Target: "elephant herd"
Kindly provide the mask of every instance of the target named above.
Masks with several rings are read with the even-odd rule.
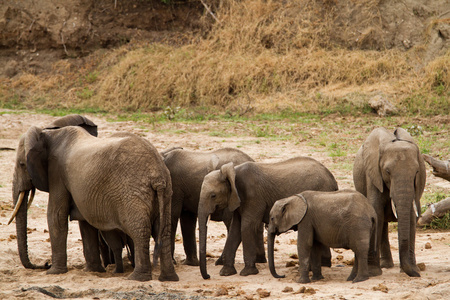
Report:
[[[259,273],[255,263],[267,263],[264,246],[264,224],[268,224],[267,252],[270,271],[275,278],[284,277],[276,273],[273,253],[275,236],[292,229],[298,231],[299,283],[311,282],[308,272],[312,271],[312,280],[322,280],[321,266],[331,266],[330,247],[351,249],[355,254],[355,263],[347,280],[357,282],[382,274],[382,268],[394,267],[388,237],[388,222],[398,221],[400,267],[409,276],[416,277],[420,276],[415,257],[415,224],[420,212],[420,199],[424,190],[426,174],[423,158],[417,146],[407,131],[399,128],[392,133],[383,128],[374,129],[357,152],[352,173],[356,190],[338,190],[338,185],[332,173],[321,163],[309,157],[297,157],[274,163],[257,162],[238,149],[227,148],[209,152],[197,152],[174,148],[160,152],[147,140],[130,133],[120,133],[107,137],[97,137],[97,126],[87,118],[79,115],[67,115],[44,127],[31,127],[20,139],[15,163],[12,194],[15,208],[10,223],[15,217],[19,254],[23,267],[46,269],[48,274],[67,273],[67,239],[69,218],[79,222],[87,271],[105,272],[106,264],[116,263],[115,272],[123,272],[122,249],[127,247],[134,269],[128,279],[143,281],[152,280],[152,265],[150,261],[150,237],[155,241],[153,265],[160,261],[161,271],[158,279],[162,281],[175,281],[179,280],[174,267],[175,233],[180,222],[187,265],[199,266],[202,277],[208,279],[206,263],[207,219],[224,222],[228,231],[223,253],[215,263],[222,266],[220,276],[237,274],[234,264],[237,249],[242,241],[245,267],[239,273],[245,276]],[[33,199],[35,189],[49,193],[47,216],[52,256],[51,265],[33,265],[28,256],[27,233],[27,209]],[[195,234],[197,219],[199,228],[199,250]]]

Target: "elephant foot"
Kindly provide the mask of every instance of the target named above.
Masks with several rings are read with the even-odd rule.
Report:
[[[377,276],[381,275],[382,274],[382,270],[381,267],[370,265],[369,266],[369,275],[370,277]]]
[[[195,266],[199,266],[199,261],[197,257],[193,257],[195,258],[186,258],[183,262],[182,264],[185,265]]]
[[[314,275],[313,273],[312,280],[314,281],[318,281],[323,279],[325,278],[321,275],[323,274]]]
[[[310,283],[311,281],[309,277],[310,276],[305,276],[307,277],[299,277],[299,279],[297,279],[297,283]]]
[[[175,272],[166,274],[162,272],[159,277],[158,280],[163,282],[166,281],[179,281],[179,277],[178,276]]]
[[[420,273],[418,271],[411,267],[405,268],[401,267],[401,271],[405,272],[408,276],[413,277],[421,277]]]
[[[61,274],[66,273],[68,272],[68,268],[66,267],[59,267],[61,268],[55,267],[54,265],[50,267],[51,268],[46,271],[46,274]]]
[[[267,260],[264,254],[260,255],[257,255],[256,258],[256,263],[267,263]]]
[[[123,267],[121,268],[116,267],[113,272],[114,273],[124,273],[124,271]]]
[[[241,269],[240,275],[243,276],[254,275],[259,273],[258,268],[257,270],[256,266],[246,266],[242,271]]]
[[[131,275],[128,278],[128,280],[143,281],[147,281],[152,280],[152,276],[151,272],[145,272],[145,273],[133,271]]]
[[[351,273],[346,280],[349,281],[353,281],[356,277],[357,274],[355,272],[351,272]]]
[[[381,258],[380,264],[381,268],[386,268],[388,269],[394,267],[394,264],[392,258]]]
[[[356,276],[352,281],[353,283],[360,282],[364,281],[369,279],[369,276]]]
[[[98,272],[102,273],[106,272],[105,268],[101,265],[86,265],[85,269],[83,270],[86,272]]]
[[[237,272],[234,266],[223,266],[221,270],[220,271],[220,276],[230,276],[236,274],[237,274]]]
[[[221,256],[216,260],[215,264],[216,266],[219,265],[223,265],[224,264],[223,261],[223,257]]]

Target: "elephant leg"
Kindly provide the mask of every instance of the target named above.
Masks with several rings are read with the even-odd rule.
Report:
[[[236,274],[237,272],[234,266],[236,252],[241,242],[241,217],[239,213],[235,210],[231,224],[229,233],[224,247],[223,254],[223,260],[224,264],[220,272],[220,276],[228,276]]]
[[[184,264],[194,266],[199,266],[199,262],[197,254],[197,247],[195,231],[196,227],[197,214],[186,211],[182,211],[180,218],[180,223],[183,239],[183,244],[186,257]]]
[[[129,234],[132,239],[134,243],[135,253],[135,268],[131,275],[127,278],[131,280],[143,281],[147,281],[152,279],[152,268],[150,262],[150,253],[149,249],[150,243],[150,233],[151,231],[150,224],[142,224],[142,228],[136,228],[131,232]]]
[[[347,281],[352,281],[356,278],[357,274],[358,266],[358,259],[355,253],[354,258],[354,262],[351,273],[350,274],[347,279]]]
[[[392,268],[394,265],[392,255],[390,248],[390,246],[388,234],[388,222],[384,222],[383,224],[380,249],[380,253],[381,257],[380,264],[381,268]]]
[[[65,191],[59,191],[57,186],[54,186],[55,191],[50,192],[47,214],[48,224],[51,243],[52,259],[52,265],[48,271],[47,269],[47,274],[59,274],[68,272],[67,265],[67,243],[68,227],[69,203],[70,195]],[[94,239],[97,240],[98,236]],[[98,249],[98,243],[96,248]]]
[[[127,234],[126,238],[126,242],[128,255],[128,258],[133,268],[135,267],[135,261],[134,256],[135,258],[134,244],[132,239]]]
[[[298,268],[300,277],[297,281],[299,283],[307,283],[311,282],[309,276],[311,251],[313,246],[313,236],[312,229],[298,228],[297,248],[298,252],[299,260],[299,264]]]
[[[245,217],[243,215],[241,223],[243,251],[245,267],[240,273],[241,276],[246,276],[260,273],[256,267],[256,258],[258,242],[257,240],[259,236],[258,227],[261,224],[258,222],[256,223],[243,218]]]
[[[312,280],[316,281],[318,280],[325,279],[324,278],[321,272],[321,260],[322,260],[321,256],[322,248],[322,244],[317,242],[313,242],[312,250],[310,254],[311,269],[313,274],[312,279]]]
[[[231,219],[229,218],[225,218],[223,221],[227,229],[227,235],[228,237],[230,233],[231,223]],[[220,256],[215,263],[215,265],[223,265],[223,255],[224,257],[223,251]]]
[[[376,237],[374,242],[376,243],[376,247],[371,243],[369,248],[368,259],[369,270],[370,276],[377,276],[382,274],[382,271],[380,261],[380,252],[382,235],[383,227],[385,222],[384,213],[384,206],[378,201],[371,201],[374,208],[377,213],[377,218]]]
[[[113,253],[115,264],[115,268],[114,273],[123,273],[124,271],[123,261],[122,256],[123,244],[121,236],[120,237],[121,233],[117,231],[102,231],[101,233],[107,243],[111,249]]]
[[[257,245],[256,252],[257,250],[256,257],[256,263],[267,263],[267,260],[265,255],[264,242],[264,223],[261,222],[260,226],[257,229]]]
[[[177,229],[179,218],[180,220],[182,209],[181,204],[172,204],[171,211],[171,230],[170,234],[171,248],[171,252],[173,264],[176,265],[176,262],[174,257],[175,249],[175,242]],[[173,201],[176,199],[174,195],[173,200]]]
[[[358,282],[364,281],[369,279],[368,256],[370,244],[370,228],[367,232],[369,238],[365,239],[364,237],[357,238],[358,242],[356,244],[356,250],[354,247],[355,257],[354,264],[351,275],[348,279],[353,281],[353,283]],[[351,276],[355,276],[354,277],[350,279]]]
[[[321,245],[320,249],[321,255],[321,266],[327,267],[331,267],[332,263],[331,262],[332,255],[331,254],[330,248],[322,244]]]
[[[80,234],[81,234],[83,246],[83,252],[86,262],[85,271],[90,272],[105,272],[105,269],[102,265],[100,257],[100,250],[102,250],[105,259],[105,266],[111,262],[109,254],[110,250],[108,246],[104,247],[100,247],[99,239],[101,238],[98,230],[85,221],[79,221]]]

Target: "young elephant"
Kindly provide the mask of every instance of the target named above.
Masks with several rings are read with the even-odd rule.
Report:
[[[369,279],[368,262],[368,254],[370,245],[375,242],[377,217],[375,211],[366,198],[358,192],[349,190],[330,192],[307,191],[300,194],[279,200],[275,203],[270,212],[270,220],[268,230],[268,257],[271,274],[277,278],[284,278],[276,273],[274,263],[274,237],[293,228],[299,231],[297,243],[299,260],[299,283],[306,283],[310,282],[309,274],[310,266],[313,273],[313,280],[323,279],[320,262],[320,251],[316,250],[323,245],[334,248],[352,249],[355,254],[355,262],[351,273],[347,280],[357,282]]]
[[[236,251],[242,239],[245,267],[239,274],[243,276],[256,274],[260,271],[256,267],[258,251],[258,229],[261,223],[269,223],[269,212],[276,200],[308,190],[335,191],[339,188],[333,175],[324,165],[310,157],[297,157],[287,160],[274,163],[264,163],[248,162],[235,166],[231,163],[225,164],[218,170],[211,172],[204,178],[201,190],[198,214],[199,225],[200,263],[200,269],[203,279],[209,279],[206,268],[206,251],[207,219],[217,209],[228,209],[233,212],[233,216],[223,253],[223,260],[224,264],[220,272],[220,276],[229,276],[237,273],[234,264]]]

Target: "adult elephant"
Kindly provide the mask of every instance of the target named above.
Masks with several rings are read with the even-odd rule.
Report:
[[[13,203],[16,207],[14,214],[17,214],[16,219],[16,227],[19,255],[22,264],[25,268],[38,269],[49,268],[49,264],[39,265],[32,264],[28,256],[27,233],[27,209],[31,204],[33,200],[35,192],[35,186],[32,184],[30,175],[28,172],[26,164],[26,134],[20,139],[16,155],[15,169],[14,169],[12,193]],[[43,129],[56,129],[68,126],[78,126],[82,128],[92,135],[97,137],[97,125],[87,118],[83,116],[74,114],[62,117],[43,127]],[[98,253],[95,255],[89,253],[88,257],[92,258],[87,261],[87,268],[98,272],[98,266],[101,266],[101,261]],[[19,196],[26,199],[23,205],[16,206]],[[88,247],[89,251],[98,251],[98,247]]]
[[[388,222],[398,221],[398,233],[400,265],[404,272],[412,277],[421,277],[416,263],[415,252],[415,243],[416,221],[420,213],[420,200],[426,183],[426,169],[419,149],[408,132],[401,128],[397,128],[393,134],[384,128],[377,128],[371,132],[356,155],[353,171],[355,189],[367,197],[377,213],[378,222],[376,250],[369,253],[369,266],[373,275],[382,274],[381,267],[388,268],[393,267],[393,261],[388,238]]]
[[[96,138],[78,126],[69,126],[58,129],[43,129],[32,126],[21,139],[25,152],[25,158],[18,157],[16,167],[26,166],[28,174],[16,174],[14,180],[27,181],[31,191],[35,188],[49,192],[49,198],[47,215],[52,251],[52,265],[47,274],[57,274],[67,272],[67,243],[68,217],[74,206],[90,225],[102,231],[120,230],[132,238],[135,248],[135,268],[129,279],[144,281],[152,279],[149,251],[149,243],[152,225],[159,216],[160,224],[158,236],[161,240],[161,273],[158,280],[178,280],[170,255],[170,204],[172,192],[170,175],[159,154],[151,143],[139,137],[130,135],[122,137]],[[25,191],[15,195],[14,201],[19,210],[18,214],[26,218],[26,207],[21,209]],[[18,232],[18,236],[27,234]]]
[[[235,254],[242,238],[245,267],[239,274],[243,276],[259,273],[256,267],[256,230],[261,222],[269,224],[269,213],[275,201],[307,190],[326,191],[334,191],[338,189],[337,182],[329,170],[319,162],[310,157],[297,157],[285,161],[274,163],[265,163],[247,162],[237,166],[232,163],[225,164],[218,170],[212,172],[205,176],[202,186],[198,213],[200,236],[200,268],[203,279],[209,279],[206,268],[206,250],[207,220],[210,214],[218,208],[222,209],[227,208],[234,213],[223,253],[224,265],[219,274],[225,276],[237,274],[234,264]]]
[[[189,151],[177,148],[162,152],[165,164],[171,173],[173,194],[172,201],[172,255],[174,254],[175,242],[175,235],[179,219],[183,238],[183,244],[186,257],[184,264],[195,266],[199,265],[197,254],[197,246],[195,233],[201,186],[204,178],[208,173],[219,168],[226,163],[232,162],[237,165],[249,161],[253,161],[253,159],[245,153],[237,149],[231,148],[225,148],[207,152],[201,152]],[[227,209],[222,209],[212,213],[211,219],[215,221],[223,221],[228,229],[231,223],[232,213]],[[261,223],[260,228],[258,249],[259,249],[259,262],[265,262],[265,255],[263,241],[263,227]],[[221,265],[222,261],[222,256],[216,263]]]

